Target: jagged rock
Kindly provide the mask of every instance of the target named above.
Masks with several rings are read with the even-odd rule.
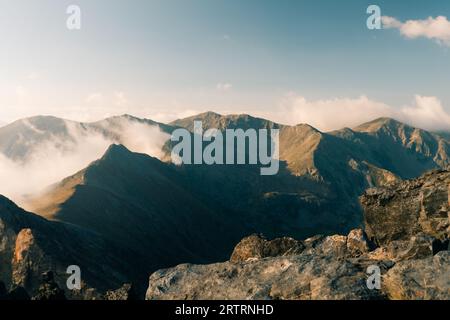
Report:
[[[384,277],[382,283],[390,299],[436,300],[439,299],[446,300],[450,299],[450,251],[442,251],[434,256],[419,260],[408,260],[397,263],[394,267],[390,269]]]
[[[258,235],[253,235],[245,238],[237,245],[229,262],[210,265],[198,265],[184,264],[171,269],[161,270],[151,275],[149,288],[147,292],[147,299],[379,299],[384,297],[383,293],[369,290],[365,284],[365,271],[368,264],[375,263],[368,260],[360,261],[356,259],[351,260],[346,258],[356,257],[368,251],[369,246],[362,230],[352,230],[349,235],[352,240],[348,243],[348,237],[337,235],[325,237],[321,236],[312,237],[303,242],[288,238],[275,239],[270,242]]]
[[[320,237],[313,240],[306,240],[309,241],[313,241],[314,245],[312,246],[316,249],[308,251],[329,255],[333,255],[341,258],[356,257],[365,253],[369,252],[371,246],[363,230],[359,229],[353,229],[347,236],[339,235],[328,236],[324,238]],[[307,245],[307,249],[309,249],[311,245]]]
[[[336,256],[337,257],[345,257],[347,253],[347,237],[342,235],[332,235],[334,236],[329,236],[325,238],[325,239],[321,245],[321,249],[323,254]]]
[[[391,242],[385,246],[377,248],[373,251],[368,253],[367,255],[370,259],[379,260],[388,260],[396,262],[405,260],[418,259],[426,258],[431,256],[435,253],[433,250],[433,245],[436,239],[423,233],[419,233],[408,240],[397,240]]]
[[[151,299],[377,299],[382,298],[380,292],[369,290],[365,284],[365,268],[358,264],[348,261],[343,261],[330,256],[301,254],[296,256],[276,257],[238,264],[228,262],[210,265],[197,265],[185,264],[169,269],[161,270],[151,275],[146,298]]]
[[[434,255],[432,245],[434,238],[423,233],[416,234],[409,240],[399,240],[370,252],[369,244],[360,231],[354,230],[347,236],[334,235],[325,238],[321,237],[308,241],[309,245],[314,242],[316,247],[307,249],[296,255],[272,257],[264,259],[248,259],[244,262],[236,263],[227,262],[209,265],[197,265],[185,264],[169,269],[159,270],[150,276],[146,299],[387,299],[450,299],[450,251],[441,251]],[[367,268],[374,265],[378,266],[383,276],[381,290],[369,290],[366,283],[368,277]],[[349,242],[349,238],[358,235],[355,248],[353,242]]]
[[[450,170],[436,170],[428,173],[419,178],[403,182],[395,186],[387,188],[377,188],[367,190],[360,200],[364,210],[365,224],[365,229],[368,235],[372,239],[380,246],[385,245],[396,240],[408,240],[417,233],[423,232],[443,241],[449,238],[450,225],[449,220],[449,212]]]
[[[365,233],[362,229],[353,229],[355,230],[351,230],[347,237],[347,252],[352,256],[357,256],[366,253],[370,251],[370,245],[367,237]]]
[[[60,289],[56,283],[54,279],[54,275],[52,271],[48,271],[42,274],[42,283],[39,288],[37,294],[31,300],[66,300],[64,290]]]
[[[302,242],[288,237],[274,239],[269,241],[260,235],[252,235],[241,240],[234,250],[231,256],[230,261],[235,263],[239,262],[243,262],[254,259],[259,259],[269,257],[293,255],[301,253],[305,247]]]
[[[326,236],[322,235],[317,235],[312,237],[311,237],[304,240],[303,243],[305,246],[304,253],[311,254],[315,253],[318,250],[320,250],[320,247],[325,239],[326,239]]]
[[[12,262],[12,281],[15,285],[30,289],[39,287],[41,280],[33,275],[42,274],[44,270],[49,264],[44,254],[36,242],[35,237],[31,229],[27,228],[24,228],[17,234]]]
[[[124,301],[133,300],[138,300],[138,297],[132,284],[124,284],[120,289],[108,291],[105,295],[105,300],[120,300]]]

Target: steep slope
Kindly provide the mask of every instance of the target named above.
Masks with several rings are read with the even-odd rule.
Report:
[[[357,132],[364,133],[366,139],[361,139],[363,144],[365,144],[365,149],[369,149],[368,145],[376,142],[375,146],[371,146],[374,157],[390,171],[397,172],[401,177],[408,178],[416,177],[425,171],[439,166],[444,167],[450,163],[450,144],[447,140],[436,134],[420,129],[412,127],[389,118],[381,118],[362,125],[354,129]]]
[[[107,290],[118,288],[125,282],[140,281],[146,271],[140,268],[138,255],[132,251],[121,248],[106,240],[98,234],[75,226],[57,222],[51,222],[31,213],[26,212],[7,199],[0,195],[0,281],[4,283],[9,287],[23,286],[31,296],[36,293],[41,281],[42,274],[50,270],[54,272],[56,280],[60,288],[65,288],[67,297],[82,298],[98,297]],[[78,265],[82,272],[82,291],[69,291],[66,286],[67,276],[66,271],[69,265]]]

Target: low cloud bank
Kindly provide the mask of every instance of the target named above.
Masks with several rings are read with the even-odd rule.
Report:
[[[157,157],[161,157],[161,148],[169,136],[159,130],[158,126],[151,126],[147,124],[129,121],[125,119],[121,119],[115,122],[111,130],[103,132],[82,126],[75,123],[67,122],[66,125],[68,136],[53,136],[31,147],[31,151],[25,159],[14,161],[0,153],[0,193],[20,204],[28,196],[40,192],[50,185],[56,183],[88,166],[92,162],[100,158],[112,143],[121,143],[132,151],[146,154]]]
[[[284,99],[277,111],[264,115],[278,122],[294,125],[301,123],[306,123],[323,131],[329,131],[349,127],[351,128],[380,117],[391,117],[411,125],[417,127],[432,131],[441,130],[450,130],[450,114],[446,111],[441,102],[438,98],[416,95],[413,102],[409,105],[397,108],[384,103],[372,100],[365,96],[361,96],[356,98],[339,98],[319,100],[309,100],[302,96],[291,94]]]

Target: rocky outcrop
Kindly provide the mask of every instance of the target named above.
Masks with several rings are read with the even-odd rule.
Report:
[[[450,201],[450,170],[439,170],[430,172],[416,179],[406,181],[391,187],[368,189],[360,199],[364,210],[365,224],[365,230],[370,238],[374,240],[378,245],[386,245],[395,240],[407,240],[414,235],[422,232],[444,242],[449,238],[450,228],[450,217],[449,213]]]
[[[268,240],[256,235],[245,238],[236,246],[229,262],[207,265],[184,264],[173,268],[157,271],[150,276],[146,299],[435,299],[450,300],[449,204],[449,194],[450,172],[445,170],[431,172],[417,179],[382,188],[368,190],[360,199],[365,211],[366,232],[360,229],[353,230],[347,235],[317,236],[301,241],[288,238]],[[368,281],[374,270],[380,273],[380,288],[373,288]]]
[[[319,236],[300,241],[288,238],[276,239],[269,241],[259,236],[253,235],[242,240],[236,247],[229,262],[210,265],[196,265],[186,264],[170,269],[161,270],[153,274],[150,278],[150,286],[147,292],[147,299],[380,299],[385,297],[384,293],[371,290],[365,285],[366,269],[371,261],[357,258],[369,251],[370,244],[362,230],[352,230],[348,236]],[[267,255],[267,247],[271,248],[271,255]]]
[[[389,298],[393,299],[430,300],[450,300],[450,251],[441,251],[434,256],[430,256],[424,259],[412,260],[408,260],[397,263],[394,267],[389,270],[383,279],[385,289],[389,294]]]
[[[141,300],[141,299],[136,291],[135,287],[131,284],[124,284],[120,289],[108,291],[105,295],[104,299],[107,300],[119,300],[123,301],[136,300]]]
[[[365,239],[363,230],[352,230],[348,236],[337,235],[306,240],[301,242],[305,249],[299,254],[265,257],[260,255],[261,242],[259,237],[252,236],[245,239],[236,247],[240,253],[245,245],[245,254],[238,257],[250,257],[246,259],[236,259],[236,249],[233,255],[234,261],[207,265],[182,264],[174,268],[160,270],[154,273],[150,277],[146,298],[154,300],[163,299],[303,299],[311,300],[372,299],[450,299],[449,251],[440,251],[434,257],[429,236],[425,235],[412,237],[409,241],[400,241],[388,247],[381,247],[371,251],[371,243]],[[380,268],[381,284],[380,290],[370,288],[367,284],[369,277],[369,266]]]
[[[259,259],[268,257],[296,255],[301,253],[305,247],[302,242],[289,237],[279,238],[270,241],[265,239],[262,235],[253,235],[243,239],[235,248],[230,259],[231,262],[243,262],[255,259]]]

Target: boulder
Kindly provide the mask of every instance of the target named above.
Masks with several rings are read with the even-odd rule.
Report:
[[[135,300],[139,300],[138,296],[134,287],[132,284],[124,284],[122,287],[116,290],[113,290],[106,292],[105,296],[105,300],[120,300],[124,301]]]
[[[300,254],[295,256],[274,257],[240,264],[227,262],[209,265],[197,265],[185,264],[172,268],[158,271],[150,276],[146,299],[150,300],[169,299],[202,299],[241,299],[245,300],[250,299],[303,299],[307,300],[324,299],[383,299],[383,293],[376,290],[369,290],[365,284],[365,267],[356,262],[338,260],[332,256]]]
[[[365,233],[362,229],[355,229],[350,231],[350,232],[347,236],[347,242],[346,247],[348,254],[352,256],[358,256],[366,253],[370,251],[371,247],[366,234]]]
[[[416,179],[406,181],[390,187],[368,189],[360,199],[361,204],[364,210],[365,230],[369,238],[375,241],[380,247],[397,240],[408,240],[416,234],[422,232],[442,241],[449,238],[450,223],[449,216],[449,210],[450,170],[437,170],[428,173]]]
[[[382,285],[385,291],[390,299],[425,300],[450,300],[450,251],[442,251],[433,256],[424,259],[406,260],[398,263],[392,268],[387,273],[383,278]]]
[[[252,235],[241,240],[236,246],[229,260],[234,263],[243,262],[251,260],[255,260],[268,257],[285,256],[298,254],[302,252],[305,247],[302,242],[288,237],[279,238],[272,240],[266,240],[262,235]]]

